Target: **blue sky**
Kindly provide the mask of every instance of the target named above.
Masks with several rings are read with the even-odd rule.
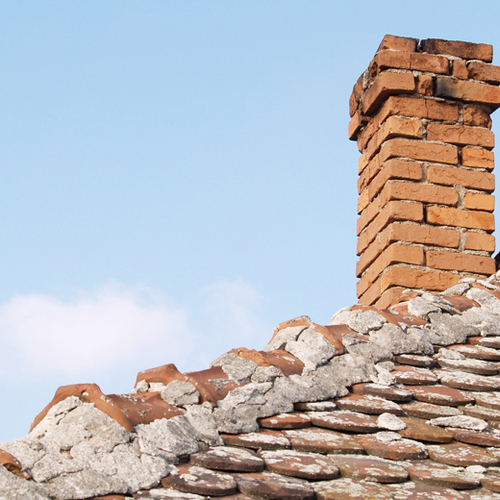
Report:
[[[356,145],[347,139],[348,100],[353,84],[368,64],[385,33],[421,38],[431,37],[491,43],[500,51],[499,2],[425,1],[416,2],[352,1],[159,1],[0,1],[0,147],[1,151],[0,220],[2,228],[0,298],[0,442],[25,435],[34,416],[48,403],[59,385],[96,381],[106,393],[129,392],[138,371],[174,361],[181,371],[207,368],[209,362],[233,347],[263,348],[277,323],[304,314],[323,324],[340,308],[355,303]]]

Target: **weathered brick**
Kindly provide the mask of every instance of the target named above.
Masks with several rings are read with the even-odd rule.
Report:
[[[362,113],[358,110],[354,115],[350,121],[348,125],[348,138],[351,140],[356,140],[357,136],[359,132],[366,124],[368,122],[368,118],[361,114]]]
[[[363,155],[361,155],[358,159],[358,175],[362,173],[367,166],[369,162],[367,158]]]
[[[465,232],[465,238],[464,249],[467,250],[485,251],[490,253],[494,251],[496,246],[495,242],[495,238],[493,235],[481,233],[471,232]]]
[[[383,105],[378,115],[380,124],[390,115],[398,115],[410,117],[415,117],[426,118],[434,120],[453,121],[458,120],[459,113],[457,104],[451,103],[447,103],[430,99],[426,99],[419,97],[412,97],[390,96]]]
[[[382,295],[373,305],[379,309],[389,309],[390,307],[399,303],[402,301],[402,294],[406,289],[402,287],[391,287],[382,294]]]
[[[492,149],[494,146],[494,134],[490,129],[460,125],[455,125],[439,123],[429,123],[427,127],[427,140],[432,141],[436,141],[449,143],[463,146],[467,145],[483,147],[487,149]]]
[[[468,72],[469,78],[482,81],[493,84],[500,84],[500,66],[490,64],[486,64],[481,62],[475,61],[471,61],[468,65]]]
[[[371,165],[365,170],[366,176],[361,176],[358,180],[358,187],[366,186],[370,182],[369,191],[369,196],[370,202],[377,195],[389,179],[405,179],[417,181],[422,180],[422,168],[420,163],[413,161],[393,158],[384,163],[383,168],[379,166],[377,171],[371,172]],[[378,174],[374,177],[370,177],[374,173]]]
[[[464,80],[468,80],[469,76],[466,62],[462,60],[453,60],[452,63],[453,66],[452,71],[452,75],[457,78]]]
[[[486,211],[493,212],[495,207],[495,197],[492,195],[478,193],[466,192],[463,199],[465,208],[472,210],[481,210]],[[483,173],[482,173],[482,175],[488,175]]]
[[[433,76],[429,75],[417,75],[417,81],[416,92],[423,95],[428,96],[433,96],[434,80]]]
[[[386,34],[382,40],[378,48],[377,52],[383,50],[387,50],[408,51],[412,52],[416,51],[418,41],[417,39],[397,36]]]
[[[390,158],[395,157],[409,158],[414,160],[431,161],[435,162],[437,160],[441,163],[456,165],[458,162],[458,153],[455,146],[440,144],[407,139],[394,138],[387,141],[382,145],[380,152],[380,161],[383,162]]]
[[[364,91],[364,87],[363,83],[364,79],[364,72],[358,79],[353,87],[353,89],[349,101],[349,113],[351,117],[355,114],[358,109],[360,99]]]
[[[377,52],[370,66],[370,74],[375,74],[382,70],[392,68],[428,72],[439,74],[449,74],[449,67],[448,58],[441,56],[414,52],[410,52],[387,50]]]
[[[362,253],[358,251],[357,254],[361,254],[356,265],[356,272],[359,276],[377,257],[389,244],[396,242],[404,242],[451,248],[458,248],[460,240],[460,232],[453,229],[414,224],[408,224],[397,222],[393,222],[385,228],[369,246]]]
[[[427,181],[431,183],[445,185],[449,186],[460,185],[468,188],[491,192],[495,189],[495,178],[493,174],[489,173],[448,166],[430,165],[427,169]]]
[[[366,189],[358,196],[357,207],[357,213],[360,214],[366,207],[369,203],[368,189]]]
[[[408,221],[421,222],[423,219],[423,206],[419,203],[404,202],[398,201],[394,201],[388,203],[379,213],[364,231],[359,236],[357,242],[357,249],[358,253],[363,252],[371,242],[387,225],[396,220],[403,221]]]
[[[398,181],[388,181],[385,185],[380,194],[382,208],[388,201],[395,200],[400,200],[417,201],[425,203],[432,203],[452,206],[456,206],[459,198],[456,189],[448,187],[444,187],[430,184],[426,184]]]
[[[483,168],[489,170],[493,170],[494,166],[494,153],[491,151],[476,148],[468,147],[464,147],[462,150],[462,166],[468,167]]]
[[[368,205],[361,213],[358,218],[356,228],[357,226],[357,235],[359,235],[362,230],[380,213],[380,201],[378,198],[369,203]]]
[[[357,283],[357,295],[359,296],[363,294],[386,268],[395,263],[403,263],[417,265],[422,265],[424,262],[424,251],[422,247],[410,245],[404,245],[396,243],[386,248],[374,262],[369,267]]]
[[[474,43],[459,41],[453,41],[438,39],[421,40],[422,51],[431,54],[438,54],[455,56],[464,59],[477,59],[488,62],[492,62],[493,53],[493,49],[492,45],[481,43]]]
[[[381,167],[379,155],[377,155],[367,162],[365,167],[359,176],[357,183],[358,189],[358,193],[362,192],[365,188],[377,174],[381,169]]]
[[[424,289],[434,291],[443,291],[458,282],[461,277],[458,275],[437,271],[413,269],[408,267],[398,266],[392,266],[380,279],[380,294],[389,288],[395,286],[402,286],[407,288]]]
[[[362,110],[365,115],[371,115],[380,105],[384,99],[391,95],[402,93],[412,93],[415,89],[415,79],[412,73],[381,72],[377,77],[370,88],[366,91],[362,100]]]
[[[358,295],[359,303],[367,305],[371,305],[375,303],[379,299],[381,295],[380,283],[380,279],[379,279],[369,287],[367,291],[365,291],[362,295]]]
[[[482,109],[471,106],[465,106],[462,113],[463,117],[463,121],[464,125],[474,126],[479,127],[491,128],[492,122],[490,115]]]
[[[472,229],[479,229],[487,231],[493,231],[495,227],[494,224],[494,218],[492,213],[473,210],[465,210],[447,207],[429,206],[427,209],[427,222],[434,225],[460,227]]]
[[[495,261],[491,257],[453,252],[429,250],[426,253],[426,263],[428,267],[443,270],[455,270],[461,272],[466,272],[480,274],[490,275],[496,272]]]
[[[394,137],[417,138],[421,138],[423,127],[421,120],[395,116],[390,116],[383,124],[377,133],[372,137],[367,146],[364,154],[370,159],[374,156],[379,149],[382,143],[388,139]]]
[[[437,76],[435,83],[435,96],[440,97],[456,99],[486,105],[493,110],[497,108],[500,104],[500,88],[495,86],[484,83],[472,81],[464,81],[442,76]]]

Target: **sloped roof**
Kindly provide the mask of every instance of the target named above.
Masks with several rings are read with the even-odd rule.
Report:
[[[38,416],[28,437],[0,445],[0,499],[174,499],[197,500],[219,497],[229,500],[270,499],[500,499],[500,337],[500,273],[483,282],[468,278],[439,295],[410,291],[402,294],[400,302],[385,311],[358,305],[337,312],[328,326],[317,325],[305,316],[278,325],[268,345],[261,351],[235,349],[215,360],[209,369],[182,375],[172,364],[139,373],[135,388],[128,395],[105,395],[92,383],[59,388],[53,401]]]

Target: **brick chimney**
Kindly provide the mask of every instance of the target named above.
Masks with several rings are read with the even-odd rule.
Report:
[[[492,66],[492,45],[433,39],[419,41],[415,39],[386,35],[369,67],[355,84],[350,100],[349,139],[356,140],[360,151],[358,189],[357,255],[358,297],[360,303],[383,308],[394,302],[404,289],[444,290],[465,276],[486,277],[495,272],[495,261],[491,256],[495,248],[494,231],[494,191],[493,158],[494,135],[491,130],[490,113],[500,105],[500,66]]]

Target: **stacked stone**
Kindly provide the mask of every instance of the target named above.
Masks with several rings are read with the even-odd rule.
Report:
[[[355,84],[350,100],[349,139],[357,141],[361,156],[359,160],[357,246],[358,297],[363,304],[385,307],[397,300],[401,291],[408,288],[442,291],[466,276],[485,277],[495,272],[495,261],[490,257],[495,248],[494,231],[494,191],[493,158],[494,135],[491,129],[490,113],[500,105],[500,67],[492,65],[492,45],[430,39],[421,40],[386,35],[368,69]]]

